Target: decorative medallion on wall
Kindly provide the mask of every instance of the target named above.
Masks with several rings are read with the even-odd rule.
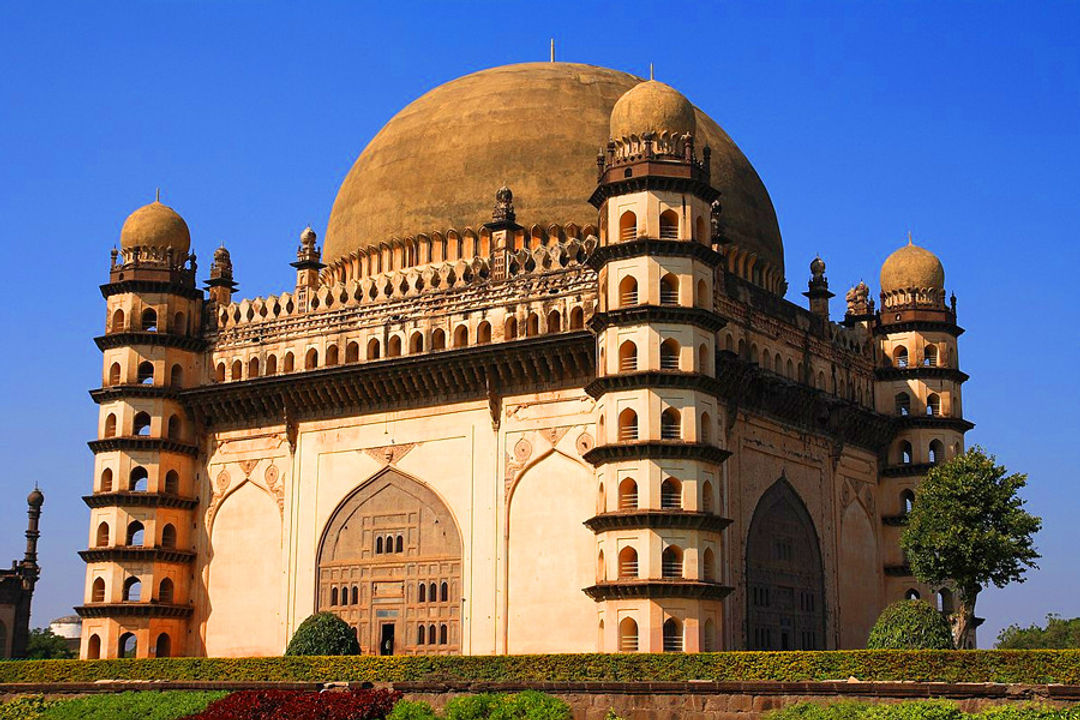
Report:
[[[506,462],[504,481],[507,490],[510,488],[515,478],[522,468],[527,464],[533,453],[533,444],[523,436],[514,445],[512,451],[512,455],[508,454]]]
[[[284,496],[284,490],[283,485],[280,481],[278,468],[274,464],[270,464],[265,471],[265,481],[268,488],[273,494],[277,502],[280,512],[283,518]]]
[[[582,456],[594,448],[595,442],[594,438],[587,432],[582,432],[576,440],[575,446],[580,456]]]

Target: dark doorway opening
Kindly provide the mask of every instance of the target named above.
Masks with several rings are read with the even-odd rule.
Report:
[[[380,655],[388,656],[394,654],[395,625],[392,623],[385,623],[381,625],[381,636],[379,650]]]

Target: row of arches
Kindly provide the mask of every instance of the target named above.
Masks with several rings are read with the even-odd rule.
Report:
[[[130,436],[139,437],[149,437],[151,433],[151,415],[143,410],[135,414],[132,421]],[[178,414],[171,414],[166,422],[164,437],[170,440],[179,441],[184,440],[184,423]],[[103,438],[112,438],[118,436],[117,417],[115,413],[110,413],[106,416],[103,433]]]
[[[145,547],[145,527],[141,521],[135,520],[128,523],[124,537],[124,542],[113,543],[111,528],[107,521],[100,522],[95,533],[95,547],[108,547],[114,544],[118,546],[139,547]],[[160,535],[156,547],[167,549],[175,549],[177,545],[177,531],[175,526],[169,522],[161,526]]]
[[[148,492],[149,473],[146,468],[141,466],[136,466],[130,471],[126,488],[122,488],[127,492]],[[164,481],[160,489],[161,492],[174,495],[179,494],[179,473],[175,470],[168,470],[165,475]],[[112,468],[104,468],[100,476],[99,491],[104,493],[122,489],[121,488],[114,487],[114,474]]]
[[[678,618],[668,617],[664,622],[662,628],[662,652],[683,652],[685,647],[684,638],[684,625]],[[638,623],[633,618],[627,617],[620,621],[618,629],[618,652],[637,652],[640,648]],[[712,639],[715,635],[715,625],[711,618],[706,620],[704,628],[706,651],[714,649]],[[601,637],[603,634],[603,620],[600,624]]]
[[[688,575],[685,568],[685,555],[683,549],[677,545],[671,544],[664,548],[661,554],[660,578],[665,579],[682,579]],[[620,550],[617,557],[616,571],[618,580],[632,580],[641,578],[641,570],[638,553],[635,547],[628,545]],[[707,581],[715,581],[717,575],[715,554],[711,547],[706,547],[702,553],[700,571],[696,576]],[[607,569],[604,552],[601,548],[597,558],[597,581],[602,582],[607,581]],[[695,574],[689,573],[691,577]]]
[[[448,626],[445,624],[438,625],[438,635],[436,635],[436,624],[431,624],[426,627],[421,623],[417,629],[417,645],[433,644],[448,645]]]
[[[367,339],[363,359],[369,361],[447,349],[490,344],[493,340],[493,328],[489,321],[483,320],[473,329],[463,323],[456,326],[449,337],[443,328],[432,329],[429,334],[417,329],[407,336],[403,333],[390,334],[385,341],[375,337]],[[563,321],[563,313],[559,310],[551,310],[543,319],[539,313],[531,311],[520,325],[515,316],[507,317],[504,326],[503,340],[507,340],[561,332],[565,329],[579,330],[584,328],[584,310],[580,307],[573,307],[569,313],[568,326]],[[292,351],[286,351],[281,357],[280,367],[277,354],[268,354],[262,362],[258,357],[250,357],[246,363],[238,358],[228,365],[220,360],[215,369],[216,382],[234,381],[296,372],[298,360]],[[307,370],[361,362],[361,344],[357,341],[347,341],[343,353],[337,344],[328,345],[321,358],[318,348],[307,348],[302,359],[302,369]]]
[[[955,603],[954,596],[951,590],[947,588],[943,588],[934,593],[934,601],[932,604],[935,608],[946,615],[950,615],[955,612]],[[921,594],[916,588],[909,588],[905,593],[905,600],[917,600],[921,599]]]
[[[111,334],[129,331],[160,332],[159,320],[157,311],[152,308],[147,308],[142,311],[137,320],[133,317],[129,318],[123,309],[118,308],[113,312],[107,332]],[[184,312],[177,311],[172,317],[172,322],[168,330],[176,334],[187,334],[187,317]]]
[[[941,351],[936,345],[929,344],[924,347],[922,358],[918,359],[914,353],[909,353],[909,349],[904,345],[898,345],[893,348],[891,359],[891,365],[898,368],[919,367],[931,367],[946,366],[946,353]],[[890,362],[890,358],[886,355],[886,363]]]
[[[427,584],[423,582],[418,583],[417,588],[417,601],[433,603],[438,602],[448,602],[450,599],[450,594],[449,583],[444,581],[437,585],[434,581]]]
[[[833,377],[827,376],[824,370],[818,370],[815,376],[812,371],[808,377],[805,362],[793,360],[790,356],[786,358],[778,351],[774,352],[767,348],[759,348],[756,342],[747,343],[743,338],[736,343],[732,334],[725,334],[725,351],[736,353],[742,359],[758,365],[763,369],[799,383],[812,384],[815,388],[824,392],[831,392],[837,396],[859,404],[864,404],[872,398],[872,383],[871,379],[839,376]]]
[[[121,595],[121,602],[143,602],[142,582],[140,578],[133,576],[125,579],[122,586]],[[175,602],[175,585],[171,578],[165,577],[158,584],[156,597],[146,599],[154,602],[171,604]],[[97,577],[93,582],[91,588],[91,603],[106,603],[107,593],[105,578]]]
[[[350,586],[335,586],[331,587],[329,605],[334,606],[357,605],[361,602],[360,588],[356,585]]]
[[[942,463],[946,460],[946,452],[944,443],[938,439],[934,439],[927,445],[927,462],[934,465]],[[905,465],[909,465],[915,463],[912,444],[908,441],[900,441],[898,448],[898,459],[900,464]],[[954,447],[954,455],[958,449]]]
[[[677,408],[669,407],[661,412],[659,420],[660,440],[679,440],[683,439],[682,414]],[[619,413],[617,420],[617,442],[629,442],[639,440],[639,425],[637,412],[631,408],[626,408]],[[707,444],[712,442],[712,430],[713,420],[710,413],[706,411],[700,414],[700,423],[698,431],[698,442]],[[608,442],[606,433],[604,417],[602,413],[598,422],[598,434],[602,443]]]
[[[127,632],[121,635],[118,640],[117,656],[121,658],[137,658],[138,643],[136,637],[133,633]],[[171,657],[172,653],[170,636],[166,633],[160,633],[157,637],[154,645],[155,657]],[[95,633],[90,635],[87,646],[87,659],[100,659],[102,651],[102,642],[99,634]]]
[[[379,536],[375,538],[375,545],[374,550],[375,554],[383,554],[404,553],[404,543],[402,534],[393,535]]]
[[[138,363],[135,382],[140,385],[156,385],[155,368],[153,363],[149,361],[143,361]],[[128,379],[124,376],[122,365],[118,362],[113,362],[109,369],[106,380],[106,386],[114,386],[126,384]],[[168,385],[174,387],[182,387],[184,376],[183,367],[177,363],[172,365],[168,378]]]
[[[660,342],[659,353],[660,370],[682,370],[682,346],[675,338],[666,338]],[[638,344],[632,340],[626,340],[619,344],[618,353],[618,372],[636,372],[640,369]],[[707,343],[701,343],[698,348],[697,357],[697,366],[688,370],[709,374],[709,355]],[[601,348],[601,367],[603,364],[603,348]]]
[[[639,292],[639,284],[637,279],[633,274],[628,274],[619,282],[617,298],[617,308],[633,307],[644,303]],[[680,280],[674,273],[666,273],[661,276],[659,286],[659,300],[661,306],[680,306]],[[708,291],[708,285],[704,279],[698,279],[696,286],[696,291],[693,298],[693,304],[699,307],[709,307],[712,302],[712,298]]]
[[[707,245],[711,244],[706,222],[702,215],[698,215],[693,222],[692,228],[680,229],[682,224],[679,213],[669,208],[659,213],[656,219],[657,237],[663,240],[672,240],[689,239]],[[645,236],[647,231],[639,227],[639,219],[637,213],[631,210],[626,210],[619,215],[617,242],[629,242]],[[606,214],[601,216],[600,238],[605,244],[608,240],[607,219]]]
[[[668,476],[661,482],[659,496],[661,509],[675,510],[685,508],[683,499],[684,487],[682,482],[676,478]],[[619,481],[618,490],[617,509],[621,511],[634,510],[639,509],[639,489],[635,478],[627,477]],[[713,484],[707,480],[701,484],[701,494],[698,506],[703,512],[713,512]],[[604,512],[606,507],[606,500],[604,484],[600,483],[598,495],[598,512]]]
[[[911,415],[912,409],[912,400],[910,395],[906,392],[899,392],[894,396],[895,410],[896,414],[902,416],[907,416]],[[940,396],[936,393],[928,393],[925,405],[925,415],[930,416],[942,416],[942,401]]]

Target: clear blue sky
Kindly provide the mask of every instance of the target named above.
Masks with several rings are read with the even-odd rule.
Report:
[[[820,252],[838,294],[862,278],[876,288],[879,264],[909,231],[944,260],[948,286],[959,298],[962,367],[973,377],[965,387],[965,414],[978,425],[968,438],[991,449],[1012,469],[1030,473],[1029,506],[1046,520],[1037,542],[1045,558],[1027,583],[985,593],[977,609],[989,619],[980,639],[987,646],[1005,623],[1039,621],[1048,612],[1080,616],[1077,451],[1080,335],[1074,325],[1080,219],[1080,3],[603,3],[285,3],[281,2],[0,3],[0,236],[8,267],[1,310],[7,347],[0,355],[0,562],[22,556],[26,493],[38,481],[46,494],[41,550],[44,575],[35,599],[34,623],[42,625],[82,601],[83,565],[74,552],[87,544],[88,511],[79,498],[91,489],[91,452],[97,410],[85,391],[100,384],[101,357],[90,338],[102,332],[106,313],[98,290],[124,218],[162,186],[163,200],[185,215],[205,270],[212,250],[222,240],[231,248],[243,297],[291,288],[297,234],[309,222],[322,235],[339,183],[366,143],[395,112],[426,90],[458,76],[494,65],[547,59],[549,37],[556,36],[558,58],[647,74],[648,65],[723,125],[758,169],[776,205],[786,250],[790,298],[802,303],[809,261]]]

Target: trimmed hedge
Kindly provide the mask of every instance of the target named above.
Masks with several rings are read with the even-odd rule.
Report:
[[[857,702],[845,702],[823,705],[812,703],[801,703],[767,714],[767,720],[1080,720],[1080,705],[1063,708],[1055,708],[1037,705],[1005,705],[993,707],[976,713],[964,713],[957,704],[944,701],[917,701],[896,704]]]
[[[360,654],[360,648],[356,636],[356,631],[341,618],[331,612],[321,612],[308,617],[300,624],[289,643],[285,652],[285,656],[352,656]]]
[[[360,682],[449,681],[465,682],[574,681],[798,681],[859,679],[865,681],[916,681],[1080,684],[1080,650],[856,651],[736,652],[685,654],[568,654],[500,656],[401,656],[121,659],[111,660],[49,660],[0,662],[0,683],[91,682],[106,679],[118,680]]]
[[[871,630],[867,642],[867,647],[871,649],[898,649],[902,650],[923,649],[952,650],[954,646],[950,626],[941,613],[928,603],[921,600],[900,600],[890,604],[883,610]]]
[[[0,705],[0,720],[174,720],[203,710],[208,704],[225,696],[223,692],[170,691],[160,692],[148,691],[113,693],[71,699],[47,700],[39,696],[24,696]]]

